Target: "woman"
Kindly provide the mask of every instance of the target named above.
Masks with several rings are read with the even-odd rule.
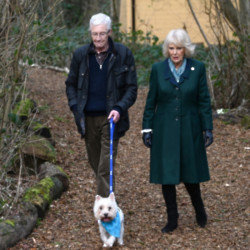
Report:
[[[194,53],[195,46],[191,44],[190,39],[186,31],[182,29],[170,30],[165,40],[163,46],[163,53],[166,57],[166,60],[153,64],[150,79],[150,86],[146,102],[143,118],[143,141],[146,146],[151,148],[150,165],[150,183],[162,184],[162,190],[167,209],[168,221],[162,232],[166,233],[171,232],[177,228],[178,224],[178,213],[176,199],[176,190],[175,185],[183,182],[189,194],[196,213],[196,219],[199,226],[204,227],[207,222],[207,218],[200,192],[200,182],[204,182],[210,180],[205,147],[209,146],[213,141],[212,131],[213,127],[209,92],[207,87],[205,67],[203,63],[191,58]]]

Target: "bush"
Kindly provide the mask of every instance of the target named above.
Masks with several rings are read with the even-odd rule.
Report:
[[[223,45],[214,45],[210,50],[202,44],[197,44],[195,58],[206,63],[207,74],[214,108],[233,108],[238,106],[243,98],[248,99],[248,91],[246,88],[244,73],[244,49],[240,42],[233,40],[229,40]],[[90,42],[90,35],[87,27],[81,26],[73,28],[56,30],[52,25],[46,24],[39,32],[55,34],[49,37],[44,40],[39,42],[36,48],[37,51],[36,62],[40,64],[47,64],[62,67],[69,67],[72,53],[75,49],[85,44]],[[162,49],[162,43],[159,43],[159,39],[150,32],[145,33],[141,30],[127,33],[120,32],[120,24],[114,24],[112,28],[114,41],[122,43],[130,48],[134,55],[137,69],[138,85],[148,85],[151,67],[155,62],[163,60]],[[219,60],[220,70],[215,65],[211,50]]]
[[[151,68],[152,64],[156,62],[164,59],[162,53],[162,45],[158,43],[159,39],[150,32],[144,34],[144,31],[139,30],[135,32],[125,33],[118,30],[119,25],[113,27],[114,39],[115,41],[120,42],[124,44],[130,48],[134,56],[137,70],[137,75],[138,85],[148,85]]]
[[[219,61],[221,69],[220,72],[215,65],[211,51],[202,44],[197,44],[195,58],[206,63],[207,75],[211,92],[212,101],[214,108],[232,108],[239,105],[241,99],[234,95],[232,95],[232,91],[237,81],[237,86],[244,86],[244,78],[242,77],[243,63],[243,49],[241,44],[234,40],[230,40],[224,45],[214,45],[212,49]],[[53,25],[47,25],[39,32],[49,33],[54,32],[54,35],[47,38],[43,41],[39,42],[36,49],[38,53],[36,59],[37,62],[41,64],[47,64],[62,67],[69,67],[72,53],[75,49],[85,44],[90,42],[90,37],[88,29],[81,26],[74,28],[66,29],[66,28],[55,31],[53,31]],[[120,24],[114,24],[112,28],[114,41],[122,43],[130,48],[134,55],[137,70],[138,84],[146,86],[148,85],[152,64],[158,61],[164,60],[162,53],[162,43],[159,43],[159,39],[150,32],[145,33],[141,30],[134,32],[125,33],[119,31],[120,27]]]
[[[51,36],[38,43],[36,48],[37,54],[32,60],[39,64],[44,64],[62,67],[69,66],[73,51],[82,45],[90,42],[90,37],[88,29],[81,26],[75,28],[67,29],[66,28],[54,31],[52,26],[46,24],[40,32],[49,33],[54,32],[53,36]],[[114,25],[113,32],[114,41],[123,43],[123,44],[128,46],[132,51],[134,55],[137,68],[138,82],[139,85],[147,85],[149,78],[151,66],[154,62],[159,61],[163,59],[161,46],[158,42],[158,37],[154,36],[149,32],[145,34],[140,30],[135,32],[127,33],[119,32],[119,25]]]
[[[233,40],[229,40],[223,45],[213,45],[211,50],[201,45],[197,46],[196,53],[195,57],[199,60],[203,61],[206,65],[207,72],[207,76],[209,83],[210,87],[214,89],[212,91],[214,94],[213,99],[214,105],[216,109],[221,108],[229,108],[229,109],[237,107],[241,104],[242,98],[248,99],[247,94],[248,90],[244,90],[244,86],[246,85],[246,80],[244,76],[244,51],[241,43],[237,41]],[[220,70],[216,67],[211,51],[212,49],[214,53],[219,60]]]
[[[68,29],[64,28],[58,29],[60,30],[53,31],[53,26],[47,25],[40,31],[46,33],[53,32],[53,35],[39,42],[36,47],[37,54],[35,59],[36,63],[41,64],[52,65],[62,67],[68,66],[70,62],[73,51],[84,44],[90,42],[89,34],[88,30],[81,26],[74,28]]]

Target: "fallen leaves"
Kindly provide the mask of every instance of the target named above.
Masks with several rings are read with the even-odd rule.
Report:
[[[120,141],[115,169],[116,173],[116,197],[125,214],[125,246],[121,249],[226,249],[230,248],[237,249],[248,249],[247,233],[249,229],[248,223],[249,219],[248,190],[249,177],[248,177],[250,153],[250,131],[244,129],[237,125],[226,125],[218,120],[214,120],[214,142],[207,150],[211,177],[211,181],[201,184],[202,194],[208,215],[208,224],[205,229],[199,228],[195,221],[194,211],[187,193],[182,184],[177,187],[177,198],[179,209],[179,227],[171,234],[163,235],[160,231],[167,221],[166,210],[162,196],[160,185],[149,184],[149,150],[143,145],[140,132],[141,128],[141,121],[148,88],[139,88],[138,98],[134,106],[130,110],[131,128]],[[56,144],[58,164],[62,166],[70,178],[70,188],[61,198],[53,203],[47,215],[38,227],[32,232],[30,236],[19,243],[11,249],[101,249],[102,245],[98,231],[98,227],[93,215],[93,205],[95,194],[95,177],[88,163],[84,141],[79,138],[72,116],[67,106],[64,82],[66,77],[62,74],[47,70],[33,69],[29,72],[29,81],[28,86],[39,105],[49,105],[50,109],[41,114],[41,119],[47,122],[52,131]],[[116,245],[113,249],[120,249]]]

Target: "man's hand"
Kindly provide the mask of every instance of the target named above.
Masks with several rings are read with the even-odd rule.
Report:
[[[75,120],[75,122],[77,126],[78,131],[81,135],[81,138],[84,138],[85,134],[85,125],[84,118],[79,115],[77,111],[77,105],[73,105],[71,108],[71,110],[73,113]]]
[[[113,122],[116,123],[119,121],[120,117],[120,115],[118,111],[114,110],[112,110],[109,115],[108,117],[109,121],[112,117],[113,118]]]

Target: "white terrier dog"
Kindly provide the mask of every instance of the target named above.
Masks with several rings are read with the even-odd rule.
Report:
[[[119,245],[123,245],[124,223],[124,215],[122,211],[117,205],[113,191],[109,196],[108,198],[104,198],[98,195],[96,197],[94,205],[94,213],[95,217],[98,221],[101,238],[103,242],[103,247],[112,247],[116,239],[118,240]]]

